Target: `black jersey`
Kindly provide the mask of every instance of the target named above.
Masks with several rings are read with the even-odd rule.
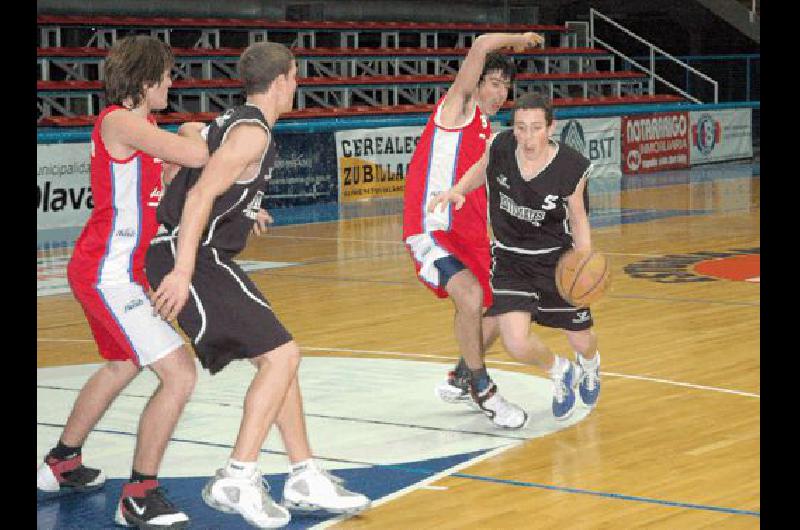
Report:
[[[245,247],[247,239],[256,218],[277,153],[274,138],[261,110],[254,105],[246,104],[230,109],[216,118],[209,126],[207,137],[209,153],[213,154],[223,143],[228,132],[236,125],[244,123],[254,123],[264,127],[269,137],[268,146],[263,155],[259,171],[254,178],[246,182],[236,182],[214,201],[207,225],[204,230],[200,243],[228,253],[237,254]],[[199,178],[203,168],[182,168],[166,189],[157,211],[157,219],[173,236],[177,233],[187,193]]]
[[[538,254],[547,253],[572,246],[572,237],[569,222],[567,199],[575,190],[581,178],[587,175],[592,165],[583,155],[567,145],[555,142],[557,151],[551,162],[542,169],[538,175],[529,181],[525,181],[522,177],[516,154],[517,143],[512,130],[507,130],[498,134],[491,144],[486,179],[490,221],[496,246],[522,254]]]

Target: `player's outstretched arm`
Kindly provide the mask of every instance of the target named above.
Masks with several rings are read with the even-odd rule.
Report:
[[[164,130],[132,112],[117,110],[107,115],[101,125],[101,132],[103,140],[107,146],[115,145],[124,146],[135,151],[140,150],[154,157],[188,167],[201,167],[208,161],[209,153],[205,139],[200,136],[201,123],[197,122],[188,122],[194,124],[185,127],[181,133],[177,134]]]
[[[203,140],[207,140],[206,136],[208,127],[204,122],[185,122],[178,129],[177,134],[189,138],[194,138],[199,135]],[[168,160],[164,160],[162,166],[162,186],[165,187],[170,184],[182,166]]]
[[[567,202],[570,225],[572,232],[575,249],[582,252],[590,252],[592,247],[591,242],[590,226],[584,202],[584,190],[587,183],[587,178],[586,174],[579,182],[574,192],[567,198]]]
[[[188,192],[181,217],[175,265],[172,271],[165,276],[155,293],[153,300],[155,310],[165,319],[172,320],[178,315],[189,297],[189,287],[193,273],[197,251],[201,236],[209,218],[214,201],[237,181],[248,166],[259,163],[269,140],[267,132],[261,127],[250,124],[241,124],[231,129],[225,143],[216,150],[203,170],[197,182]]]
[[[452,203],[458,211],[463,205],[467,194],[485,184],[486,178],[486,170],[488,162],[489,150],[487,149],[479,160],[472,166],[467,171],[457,184],[452,187],[448,190],[437,195],[431,198],[427,207],[427,211],[433,213],[436,208],[440,206],[444,208],[448,203]]]
[[[502,33],[487,33],[477,37],[468,52],[445,98],[440,117],[443,126],[457,126],[466,112],[464,106],[477,86],[484,66],[486,55],[491,52],[500,48],[511,47],[516,51],[521,51],[528,47],[533,47],[541,44],[545,41],[542,36],[533,32],[516,34]]]

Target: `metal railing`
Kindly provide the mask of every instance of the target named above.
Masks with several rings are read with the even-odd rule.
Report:
[[[711,84],[714,92],[713,103],[718,103],[718,82],[652,44],[593,8],[590,8],[590,39],[589,43],[592,48],[597,43],[619,56],[628,63],[649,75],[649,92],[652,96],[655,91],[655,80],[659,81],[689,100],[699,104],[703,102],[655,73],[655,56],[657,52]],[[649,69],[601,39],[596,34],[596,18],[606,22],[648,47],[649,51]]]
[[[719,55],[687,55],[675,56],[680,60],[691,66],[702,67],[703,71],[720,82],[719,102],[738,101],[760,101],[760,54],[721,54]],[[666,67],[662,74],[687,92],[691,92],[692,85],[690,71],[675,67],[670,69]],[[647,56],[633,54],[632,58],[639,61],[648,60]],[[621,68],[625,70],[632,69],[631,65],[623,61]],[[656,63],[664,63],[667,59],[663,57],[655,57]],[[704,88],[710,88],[707,84]]]

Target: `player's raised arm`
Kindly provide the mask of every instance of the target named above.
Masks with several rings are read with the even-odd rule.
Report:
[[[453,83],[449,89],[442,106],[441,117],[441,123],[446,126],[452,126],[457,124],[462,120],[465,113],[465,105],[479,82],[487,54],[500,48],[511,47],[516,51],[542,44],[544,40],[542,36],[533,32],[516,34],[500,33],[483,34],[476,38],[459,70]]]

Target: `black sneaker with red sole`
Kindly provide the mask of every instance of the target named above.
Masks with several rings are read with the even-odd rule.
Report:
[[[142,529],[182,529],[188,527],[190,520],[188,516],[176,508],[173,503],[166,498],[165,491],[159,484],[157,480],[146,480],[139,482],[129,482],[123,486],[122,494],[115,515],[115,521],[118,525],[131,526]]]

